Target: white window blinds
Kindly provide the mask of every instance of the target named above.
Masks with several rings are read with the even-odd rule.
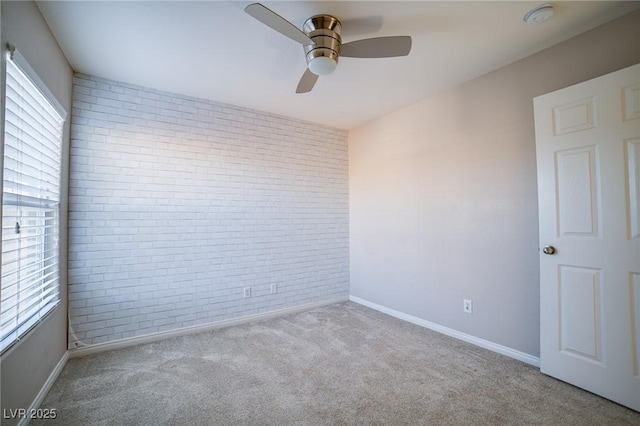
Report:
[[[55,101],[51,102],[33,82],[40,82],[21,58],[17,61],[15,57],[6,61],[5,115],[2,212],[2,259],[0,301],[0,352],[13,344],[58,304],[60,299],[59,264],[59,226],[60,170],[63,118]]]

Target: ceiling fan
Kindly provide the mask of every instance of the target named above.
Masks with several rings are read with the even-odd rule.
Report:
[[[363,39],[342,44],[341,35],[342,24],[336,17],[324,14],[315,15],[307,19],[303,25],[303,30],[299,29],[294,25],[274,12],[259,3],[252,3],[245,8],[245,12],[264,24],[285,36],[303,45],[308,67],[297,86],[296,93],[306,93],[312,90],[319,76],[329,74],[335,70],[340,56],[360,58],[379,58],[405,56],[410,53],[412,41],[410,36],[398,36]]]

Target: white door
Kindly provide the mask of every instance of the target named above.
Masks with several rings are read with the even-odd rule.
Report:
[[[541,371],[638,411],[640,404],[640,64],[536,98],[534,102],[538,173],[540,236],[540,259]]]

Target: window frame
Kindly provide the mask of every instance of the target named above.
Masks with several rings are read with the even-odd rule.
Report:
[[[0,354],[4,353],[27,336],[29,332],[53,313],[61,305],[63,292],[61,279],[63,274],[62,255],[62,206],[64,189],[63,174],[64,131],[67,113],[55,97],[20,53],[13,46],[7,45],[2,57],[1,96],[4,103],[0,113],[0,137],[2,138],[0,146],[0,185],[2,192],[0,199],[4,220],[5,205],[5,190],[4,186],[6,134],[8,99],[8,66],[14,67],[28,80],[24,86],[33,86],[46,103],[47,114],[55,113],[59,119],[55,124],[56,149],[54,153],[58,165],[55,171],[57,198],[49,201],[41,197],[23,197],[27,203],[21,203],[16,194],[16,202],[6,203],[7,206],[12,206],[17,209],[34,203],[41,204],[24,208],[36,213],[34,221],[42,235],[33,249],[42,257],[32,263],[40,274],[46,275],[45,271],[51,267],[55,274],[51,300],[47,300],[47,280],[41,277],[34,290],[40,291],[37,302],[32,305],[38,307],[33,315],[26,315],[27,320],[17,321],[15,326],[10,329],[6,328],[0,337]],[[7,247],[3,246],[0,252],[0,277],[5,273],[2,271],[4,262],[3,253]],[[18,319],[22,312],[16,307],[17,312],[13,319]],[[43,255],[53,253],[55,255],[48,259]],[[0,285],[0,301],[2,298],[2,285]],[[0,227],[0,238],[3,231]],[[52,267],[51,258],[55,262]],[[10,195],[8,199],[15,198]],[[50,230],[45,229],[50,226]]]

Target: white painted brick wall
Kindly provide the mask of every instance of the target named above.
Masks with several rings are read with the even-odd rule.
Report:
[[[347,131],[210,101],[187,97],[78,74],[74,78],[70,173],[69,266],[70,348],[224,320],[349,295]],[[244,299],[242,287],[252,288],[252,297]],[[278,283],[277,294],[270,294],[270,283]]]

